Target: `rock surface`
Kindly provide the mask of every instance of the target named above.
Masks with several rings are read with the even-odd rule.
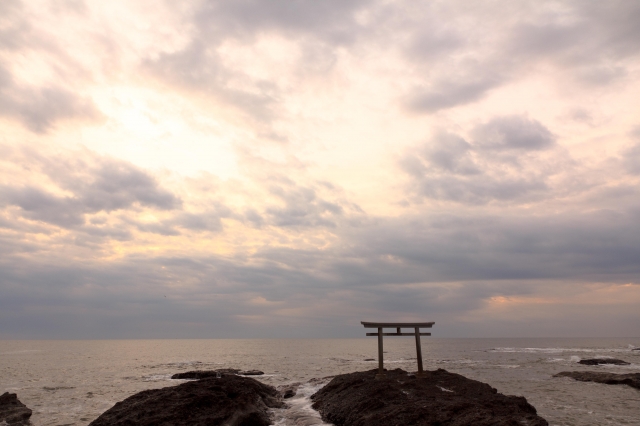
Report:
[[[32,410],[26,407],[23,403],[19,401],[16,394],[6,392],[0,396],[0,422],[5,422],[9,425],[30,425],[29,420],[32,414]]]
[[[314,408],[320,412],[324,420],[339,426],[413,426],[440,425],[457,426],[472,425],[478,426],[489,425],[499,426],[514,425],[544,426],[548,425],[547,421],[537,415],[535,408],[528,403],[524,397],[508,396],[499,393],[489,385],[441,369],[425,372],[424,377],[418,378],[400,369],[387,371],[385,379],[375,380],[376,370],[339,375],[311,397]]]
[[[268,408],[279,408],[283,406],[276,389],[250,378],[227,374],[220,378],[212,377],[185,383],[176,386],[143,391],[120,402],[92,422],[89,426],[149,426],[153,425],[174,426],[266,426],[271,424]]]
[[[630,363],[619,359],[607,358],[596,358],[592,359],[583,359],[579,361],[580,364],[587,365],[602,365],[606,364],[617,365],[630,365]]]
[[[637,389],[640,389],[640,373],[618,374],[603,372],[583,372],[576,371],[572,372],[560,372],[552,377],[569,377],[579,381],[588,381],[613,385],[623,384],[628,385]]]

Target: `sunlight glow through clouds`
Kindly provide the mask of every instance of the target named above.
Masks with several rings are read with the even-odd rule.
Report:
[[[111,86],[93,96],[100,109],[110,118],[103,125],[85,128],[83,132],[83,139],[88,147],[102,153],[128,160],[147,168],[172,170],[184,176],[192,176],[203,170],[212,172],[224,179],[237,175],[236,161],[231,142],[233,133],[225,132],[219,122],[210,116],[194,113],[193,108],[185,99],[174,95],[166,96],[160,92],[134,87],[115,87]]]

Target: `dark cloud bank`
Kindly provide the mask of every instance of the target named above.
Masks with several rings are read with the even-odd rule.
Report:
[[[262,180],[263,191],[273,198],[258,209],[236,210],[214,196],[207,211],[188,211],[187,200],[167,189],[149,173],[128,163],[87,153],[72,159],[31,156],[31,169],[49,177],[66,194],[36,186],[3,186],[1,193],[4,231],[0,240],[0,334],[4,337],[54,338],[129,337],[243,337],[360,336],[358,321],[372,316],[428,318],[439,322],[441,336],[526,335],[632,335],[639,325],[633,304],[598,302],[598,312],[586,301],[602,285],[614,290],[637,285],[640,272],[640,209],[637,185],[619,188],[584,186],[569,204],[551,206],[559,191],[544,173],[529,175],[531,164],[559,149],[552,134],[538,120],[508,115],[481,123],[466,136],[443,132],[407,153],[399,165],[408,178],[407,193],[415,203],[438,202],[423,214],[408,213],[395,217],[372,217],[333,191],[336,186],[323,183],[298,184],[276,173]],[[269,243],[228,255],[129,255],[109,261],[99,253],[112,241],[135,241],[145,234],[213,240],[230,234],[225,225],[233,223],[271,235],[270,240],[312,238],[313,233],[329,231],[333,237],[295,249]],[[556,298],[556,303],[523,308],[522,317],[476,317],[495,299]],[[634,173],[635,144],[615,167],[625,173]],[[155,224],[138,220],[141,211],[164,214]],[[64,230],[69,233],[43,246],[34,235],[54,237]],[[30,153],[12,153],[14,163]],[[536,210],[522,207],[537,202]],[[598,207],[606,197],[607,208]]]

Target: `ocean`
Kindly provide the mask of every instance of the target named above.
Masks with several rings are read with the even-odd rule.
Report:
[[[175,385],[183,381],[169,379],[173,373],[199,369],[237,368],[262,370],[266,374],[255,378],[275,386],[296,382],[302,383],[298,395],[290,401],[292,409],[274,411],[276,425],[324,425],[310,406],[309,396],[326,383],[332,375],[376,368],[377,359],[377,341],[375,337],[359,339],[166,340],[24,341],[0,339],[0,393],[12,392],[33,411],[32,422],[35,426],[87,425],[117,402],[142,390]],[[580,382],[567,378],[552,378],[554,373],[570,370],[607,371],[617,373],[640,372],[640,351],[631,351],[632,346],[640,346],[640,338],[494,339],[450,339],[422,338],[422,350],[425,369],[442,368],[489,384],[505,394],[524,396],[551,425],[640,425],[640,391],[629,387]],[[387,369],[400,368],[410,371],[416,371],[415,344],[413,338],[385,338],[385,365]],[[630,362],[628,366],[585,366],[577,363],[581,358],[614,357]]]

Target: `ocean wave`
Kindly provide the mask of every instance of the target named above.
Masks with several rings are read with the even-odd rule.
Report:
[[[551,348],[543,348],[529,347],[525,348],[505,347],[499,347],[489,350],[489,352],[506,353],[556,353],[571,352],[594,353],[602,352],[623,353],[629,353],[632,349],[624,348],[559,348],[555,347]]]
[[[487,362],[484,360],[459,359],[444,359],[442,360],[436,360],[436,363],[452,364],[473,365],[483,364]]]
[[[0,352],[0,355],[7,355],[22,354],[33,353],[42,352],[42,350],[15,350],[17,351],[12,351]]]

